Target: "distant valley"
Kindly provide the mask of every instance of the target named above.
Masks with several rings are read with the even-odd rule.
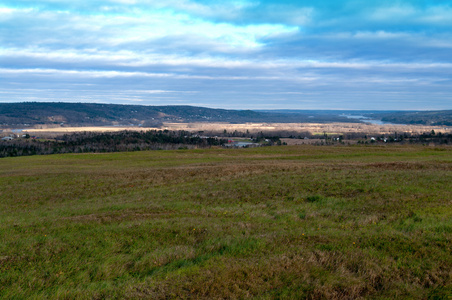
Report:
[[[160,127],[165,123],[221,122],[228,123],[264,122],[283,123],[331,123],[335,122],[348,123],[363,123],[369,120],[373,120],[398,124],[411,124],[441,126],[452,126],[452,110],[436,111],[412,111],[408,112],[392,111],[353,111],[331,110],[231,110],[189,106],[150,106],[80,103],[47,103],[26,102],[22,103],[0,103],[0,128],[21,128],[34,127],[38,125],[67,126],[127,126]]]

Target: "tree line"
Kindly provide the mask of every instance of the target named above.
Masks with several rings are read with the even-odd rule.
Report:
[[[184,131],[152,130],[150,131],[126,131],[111,133],[95,133],[89,132],[68,134],[51,139],[37,139],[23,138],[0,142],[0,157],[10,157],[32,155],[61,154],[64,153],[88,153],[117,152],[148,150],[167,150],[197,148],[208,148],[212,146],[218,146],[228,142],[226,139],[222,139],[211,137],[203,137]]]

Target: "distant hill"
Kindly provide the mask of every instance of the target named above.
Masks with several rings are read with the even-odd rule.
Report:
[[[0,127],[6,128],[11,127],[20,128],[44,124],[51,125],[84,126],[108,126],[115,125],[153,127],[159,127],[165,122],[221,122],[234,123],[257,122],[304,123],[357,122],[366,121],[348,117],[345,115],[361,115],[387,122],[404,124],[441,125],[452,126],[452,110],[443,111],[417,112],[371,111],[309,110],[272,110],[262,111],[217,109],[189,106],[158,106],[76,103],[55,103],[25,102],[23,103],[0,103]]]
[[[263,119],[263,116],[259,113],[248,111],[237,111],[185,106],[149,106],[83,103],[45,103],[29,102],[27,103],[6,103],[0,104],[0,124],[5,125],[16,125],[29,124],[29,125],[48,124],[95,125],[99,126],[106,125],[130,125],[157,126],[162,124],[162,122],[184,122],[207,121],[225,121],[223,122]]]
[[[348,119],[334,114],[318,113],[319,114],[308,113],[260,112],[248,110],[230,110],[188,106],[151,106],[83,103],[52,103],[27,102],[23,103],[0,103],[0,126],[5,127],[15,127],[30,126],[42,124],[61,124],[75,126],[138,125],[150,127],[160,126],[164,122],[224,122],[233,123],[256,122],[352,122]]]
[[[426,125],[439,126],[452,126],[452,110],[444,110],[440,111],[411,111],[405,112],[401,111],[397,112],[381,113],[373,113],[371,117],[380,119],[385,122],[400,124]]]

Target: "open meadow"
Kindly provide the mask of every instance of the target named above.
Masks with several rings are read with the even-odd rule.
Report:
[[[202,132],[208,134],[222,134],[224,130],[230,133],[234,131],[256,133],[263,131],[269,134],[279,135],[282,133],[294,134],[308,132],[315,135],[332,134],[344,134],[344,135],[356,133],[383,134],[404,133],[419,134],[433,130],[438,133],[452,133],[451,127],[441,126],[386,124],[382,125],[358,123],[251,123],[253,122],[235,124],[216,122],[169,123],[165,122],[160,128],[121,126],[112,127],[106,126],[89,127],[51,126],[42,125],[35,128],[24,129],[24,132],[40,135],[55,135],[67,133],[82,132],[113,132],[127,130],[136,130],[140,131],[153,130],[168,130],[175,131],[182,130],[192,132]]]
[[[450,299],[452,290],[452,148],[409,145],[349,146],[319,146],[304,145],[241,149],[222,149],[155,151],[92,154],[73,154],[0,158],[0,298],[104,299],[119,298],[170,299],[174,298],[213,299],[251,298],[262,299],[331,299],[382,298]]]

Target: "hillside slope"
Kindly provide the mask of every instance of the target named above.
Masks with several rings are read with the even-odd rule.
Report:
[[[373,116],[380,119],[385,122],[388,122],[398,124],[428,125],[437,126],[439,125],[452,126],[452,110],[444,110],[440,111],[421,111],[399,112],[386,113],[380,114],[378,113]]]
[[[259,122],[351,122],[348,118],[323,113],[317,114],[313,117],[306,113],[293,113],[259,112],[248,110],[230,110],[188,106],[151,106],[81,103],[45,103],[30,102],[26,103],[0,103],[0,126],[22,126],[42,124],[69,124],[73,126],[86,126],[93,125],[97,126],[114,125],[139,125],[153,127],[158,126],[165,122],[223,122],[234,123]]]

